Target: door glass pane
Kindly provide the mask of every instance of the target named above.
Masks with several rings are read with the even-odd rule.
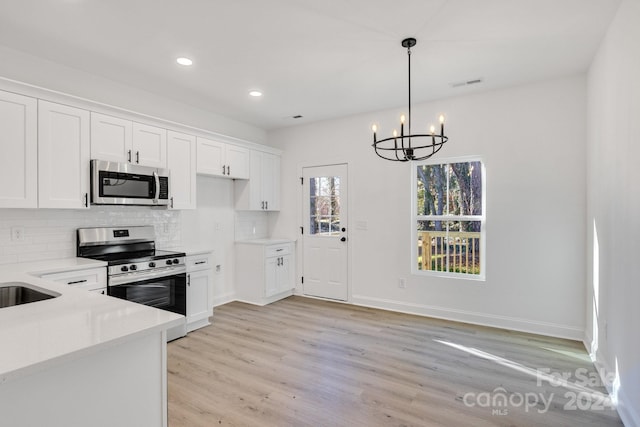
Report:
[[[327,177],[313,177],[309,179],[310,211],[309,234],[316,235],[335,235],[339,234],[340,226],[340,177],[331,176]]]

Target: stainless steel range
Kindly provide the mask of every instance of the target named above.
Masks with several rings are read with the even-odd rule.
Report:
[[[126,227],[82,228],[77,230],[77,256],[107,261],[107,273],[108,295],[181,314],[186,316],[186,276],[185,253],[160,250],[155,249],[155,234],[153,226],[131,226]],[[173,339],[186,335],[186,325],[167,331],[168,339]]]

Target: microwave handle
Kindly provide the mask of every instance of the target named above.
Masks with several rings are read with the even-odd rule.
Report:
[[[153,174],[155,182],[155,193],[154,202],[157,203],[158,203],[159,199],[160,187],[160,182],[158,173],[155,171],[154,170]]]

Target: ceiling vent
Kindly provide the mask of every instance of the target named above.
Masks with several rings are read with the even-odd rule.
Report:
[[[452,83],[449,85],[453,88],[455,88],[467,86],[481,83],[484,80],[481,78],[476,78],[478,79],[474,79],[461,82]]]

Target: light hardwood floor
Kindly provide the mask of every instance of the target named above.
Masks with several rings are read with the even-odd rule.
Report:
[[[249,426],[622,426],[616,411],[600,407],[605,392],[581,343],[498,329],[489,328],[299,297],[291,297],[264,307],[235,302],[216,308],[212,324],[168,345],[169,427]],[[549,382],[560,374],[570,376],[565,383]]]

